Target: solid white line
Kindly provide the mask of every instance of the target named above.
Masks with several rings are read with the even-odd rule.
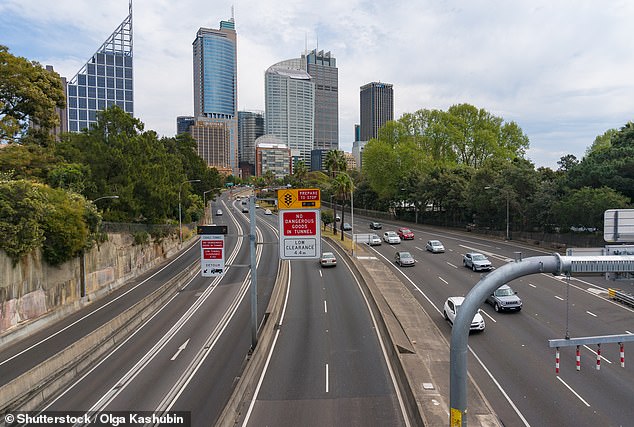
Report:
[[[442,278],[443,277],[438,276],[439,279],[446,284],[448,284],[448,282]]]
[[[325,367],[325,392],[328,393],[329,391],[329,366],[326,362]]]
[[[598,317],[597,315],[589,311],[586,311],[586,313],[594,317]]]
[[[556,378],[563,384],[580,400],[588,407],[592,406],[587,402],[577,393],[563,380],[558,376]]]

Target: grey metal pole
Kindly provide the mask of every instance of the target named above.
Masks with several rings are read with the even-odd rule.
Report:
[[[250,246],[250,259],[251,281],[251,330],[252,340],[251,351],[255,350],[257,343],[257,282],[256,259],[256,225],[255,202],[255,196],[251,195],[249,198],[249,210],[250,230],[249,234]]]
[[[354,257],[355,242],[354,227],[354,196],[353,198],[354,191],[354,187],[351,191],[351,225],[352,245],[352,257]]]
[[[510,240],[509,225],[509,202],[510,194],[507,190],[506,207],[506,239],[507,241]]]

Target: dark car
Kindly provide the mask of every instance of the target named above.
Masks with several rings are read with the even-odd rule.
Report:
[[[370,229],[371,229],[375,230],[382,229],[382,224],[379,222],[371,222],[369,225]]]
[[[522,307],[522,301],[517,294],[512,288],[505,284],[496,289],[486,300],[487,303],[491,304],[496,312],[505,311],[520,311]]]

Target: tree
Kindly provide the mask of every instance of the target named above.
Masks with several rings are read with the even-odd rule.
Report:
[[[54,72],[50,72],[42,68],[40,64],[22,57],[14,57],[6,46],[0,45],[0,142],[19,143],[26,134],[30,122],[34,125],[29,131],[39,136],[33,140],[39,140],[44,145],[48,144],[48,140],[42,141],[42,137],[46,137],[48,131],[58,125],[59,120],[55,108],[65,108],[65,95],[60,76]]]
[[[337,150],[329,150],[326,155],[325,165],[329,172],[332,178],[335,176],[336,172],[341,171],[345,171],[347,168],[347,164],[344,156],[343,151]]]
[[[562,200],[556,203],[553,209],[557,222],[565,230],[575,227],[600,230],[603,228],[604,212],[609,209],[629,208],[630,199],[610,188],[605,187],[595,188],[584,187],[580,189],[571,191],[569,195]]]
[[[341,172],[334,178],[332,184],[333,188],[333,192],[338,200],[341,201],[341,240],[344,240],[344,232],[343,228],[344,216],[344,209],[345,201],[349,199],[352,191],[354,191],[354,184],[352,180],[348,174],[344,172]]]
[[[306,165],[303,160],[299,160],[294,166],[293,171],[290,182],[292,186],[299,188],[304,187],[308,172],[308,169]]]

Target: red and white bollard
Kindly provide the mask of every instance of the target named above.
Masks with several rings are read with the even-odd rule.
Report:
[[[600,344],[598,344],[597,353],[597,359],[596,366],[596,370],[600,370],[600,365],[601,351]]]
[[[556,362],[555,364],[556,374],[559,374],[560,358],[560,354],[559,347],[556,347]]]
[[[576,370],[579,371],[580,371],[580,348],[578,345],[576,348]]]
[[[624,345],[623,343],[619,343],[620,347],[620,359],[621,367],[625,367],[624,356]]]

